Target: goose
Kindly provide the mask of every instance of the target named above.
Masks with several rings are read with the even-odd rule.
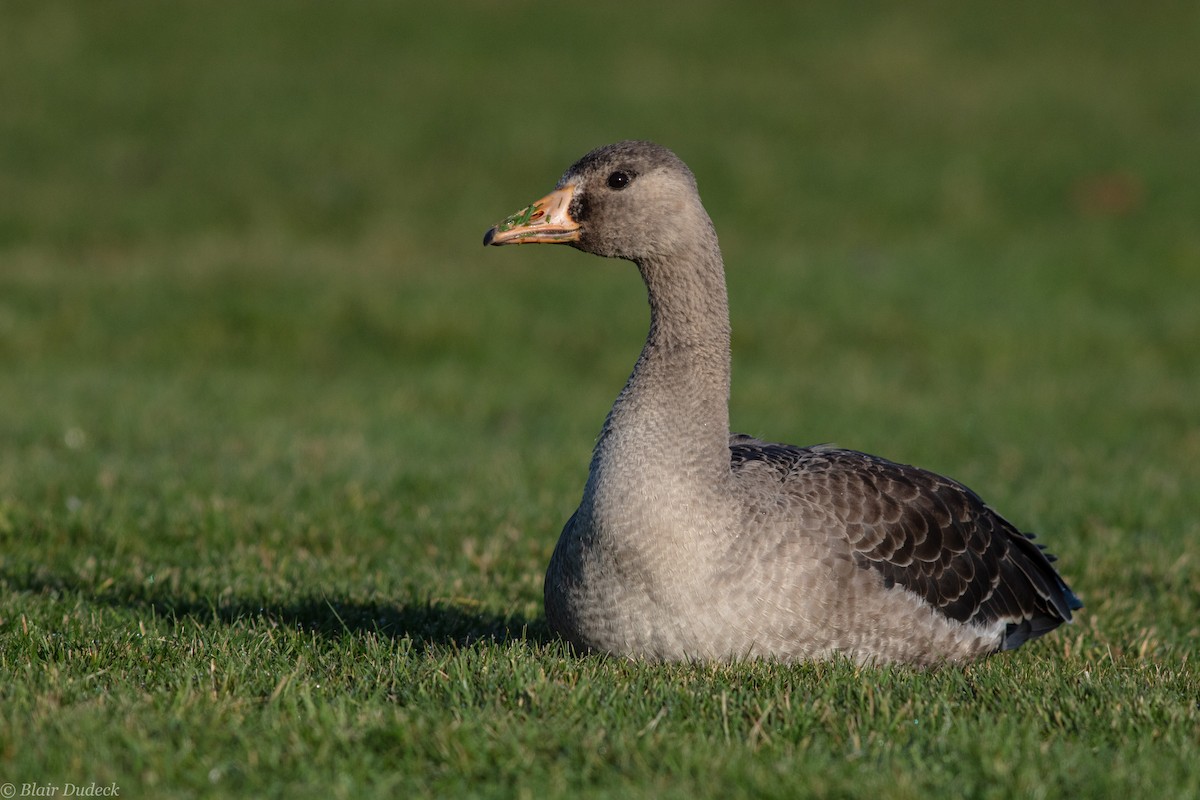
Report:
[[[1053,558],[960,482],[921,469],[835,446],[793,446],[730,433],[728,410],[731,374],[730,326],[723,257],[691,170],[669,149],[647,141],[623,141],[593,150],[567,169],[552,192],[486,231],[484,245],[564,243],[587,253],[634,262],[646,286],[651,322],[643,350],[598,435],[580,504],[561,532],[546,573],[543,597],[548,625],[576,651],[648,661],[727,662],[754,659],[800,662],[844,657],[860,664],[898,663],[922,666],[969,662],[1042,636],[1070,619],[1083,605],[1052,566]]]

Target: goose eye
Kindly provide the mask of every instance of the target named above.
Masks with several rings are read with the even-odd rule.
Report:
[[[631,178],[624,172],[618,171],[609,175],[607,181],[608,187],[618,190],[622,189],[629,185]]]

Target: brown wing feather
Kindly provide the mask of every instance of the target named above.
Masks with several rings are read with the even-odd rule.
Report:
[[[988,624],[1002,620],[1007,626],[1003,649],[1011,649],[1070,620],[1073,610],[1083,606],[1052,567],[1051,560],[1032,540],[994,511],[966,486],[931,472],[853,451],[822,447],[804,448],[770,444],[736,434],[731,440],[732,465],[735,470],[748,462],[767,462],[798,496],[825,497],[839,517],[858,565],[879,572],[886,586],[900,586],[917,594],[951,620]]]

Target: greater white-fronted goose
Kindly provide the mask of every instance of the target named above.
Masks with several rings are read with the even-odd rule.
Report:
[[[487,231],[483,244],[567,243],[586,252],[635,262],[649,292],[650,328],[645,345],[597,440],[581,502],[561,534],[546,574],[545,607],[551,628],[579,649],[652,660],[821,659],[841,654],[862,663],[902,662],[923,665],[964,661],[1019,646],[1056,628],[1082,606],[1040,547],[959,482],[926,471],[850,450],[767,443],[729,431],[730,329],[722,254],[690,169],[670,150],[650,142],[626,141],[593,150],[568,169],[553,192]]]

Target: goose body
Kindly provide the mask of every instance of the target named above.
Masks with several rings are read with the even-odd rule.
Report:
[[[546,573],[545,604],[549,626],[579,649],[650,660],[823,659],[840,654],[863,663],[901,662],[924,665],[967,661],[1035,639],[1069,620],[1081,603],[1058,575],[1043,550],[960,483],[927,471],[850,450],[773,444],[729,432],[730,336],[724,269],[717,237],[688,167],[669,150],[653,143],[628,141],[596,149],[568,169],[553,192],[487,231],[484,244],[566,243],[586,252],[635,262],[647,287],[652,320],[646,343],[597,440],[581,503],[564,528]]]

